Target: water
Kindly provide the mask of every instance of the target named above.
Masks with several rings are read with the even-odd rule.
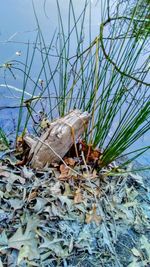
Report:
[[[31,47],[33,47],[36,35],[36,28],[37,28],[31,0],[26,0],[22,1],[18,0],[6,0],[1,4],[0,15],[1,19],[0,32],[0,65],[12,60],[18,60],[25,61],[27,50],[27,43],[29,42]],[[58,29],[58,17],[56,0],[47,1],[37,0],[34,3],[38,18],[46,43],[49,44],[55,30]],[[0,72],[0,107],[9,106],[7,105],[15,106],[19,105],[19,97],[21,94],[17,91],[1,86],[5,84],[5,78],[8,84],[13,86],[22,90],[23,77],[14,72],[14,75],[17,75],[15,80],[10,70],[4,71],[1,67]],[[88,7],[85,19],[84,26],[85,48],[89,42],[89,38],[86,39],[86,36],[89,36],[89,23],[91,23],[91,39],[92,39],[98,34],[101,14],[101,10],[100,1],[95,0],[91,1],[91,22],[89,20],[89,16],[90,8]],[[16,126],[17,109],[5,109],[0,111],[0,124],[4,129],[5,131],[10,132],[15,130]],[[61,8],[62,19],[65,27],[65,31],[67,31],[68,23],[68,6],[69,0],[59,0],[60,10]],[[83,9],[85,1],[76,0],[73,1],[76,17],[78,17]],[[139,141],[138,141],[134,147],[136,150],[138,146],[145,146],[149,144],[149,132]],[[37,54],[37,64],[34,64],[32,72],[33,78],[36,77],[41,60]],[[140,162],[146,165],[150,163],[149,153],[147,153],[140,158]],[[76,45],[72,37],[71,47],[72,53],[74,53]],[[29,82],[28,92],[30,93],[30,84]],[[54,57],[53,60],[54,66],[56,62]]]

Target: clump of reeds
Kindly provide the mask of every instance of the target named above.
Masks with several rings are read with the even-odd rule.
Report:
[[[44,111],[51,120],[57,116],[62,116],[71,109],[76,108],[87,111],[91,113],[91,121],[88,130],[85,135],[86,140],[95,147],[99,147],[103,152],[101,159],[102,166],[105,166],[122,155],[130,147],[150,129],[150,100],[148,75],[150,63],[148,54],[144,54],[145,48],[149,40],[149,31],[144,31],[144,38],[142,38],[141,31],[145,24],[150,22],[149,15],[149,10],[145,4],[139,13],[140,1],[136,1],[129,13],[127,12],[130,1],[126,1],[123,5],[120,0],[115,1],[115,7],[111,8],[110,1],[101,1],[101,20],[98,34],[92,41],[91,32],[91,25],[89,24],[89,39],[84,39],[84,28],[85,16],[89,15],[89,22],[91,22],[91,4],[86,0],[82,11],[79,17],[76,16],[73,1],[69,0],[68,11],[67,31],[66,28],[66,21],[63,23],[59,1],[57,0],[58,20],[58,28],[54,34],[48,45],[46,42],[37,17],[35,8],[33,3],[33,7],[38,31],[32,51],[28,44],[27,48],[26,63],[18,62],[20,66],[11,65],[11,72],[20,71],[23,73],[23,82],[18,121],[17,136],[22,123],[23,107],[27,106],[27,112],[24,127],[24,133],[31,118],[34,120],[34,115],[41,107],[44,114]],[[42,62],[38,62],[39,70],[36,76],[36,81],[32,77],[32,69],[34,66],[37,53]],[[132,160],[150,148],[149,146],[129,152]],[[28,86],[32,87],[31,97],[25,100],[25,93],[28,89]],[[71,48],[72,44],[75,49],[73,53]]]

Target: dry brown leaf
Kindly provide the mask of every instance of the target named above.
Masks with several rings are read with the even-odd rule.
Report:
[[[92,209],[87,215],[86,213],[86,217],[85,221],[87,224],[93,222],[94,221],[98,226],[99,224],[102,220],[102,218],[98,215],[96,213],[96,205],[94,204]]]
[[[57,177],[61,180],[65,180],[69,178],[69,168],[67,167],[63,164],[61,164],[60,167],[60,171],[61,173],[59,177]]]
[[[82,147],[82,151],[83,151],[87,162],[92,161],[98,161],[98,160],[102,154],[102,152],[98,149],[94,149],[92,144],[88,144],[84,141],[80,141],[80,143]]]
[[[97,161],[99,158],[101,154],[100,150],[96,149],[92,151],[90,155],[90,160]]]
[[[27,157],[23,157],[23,160],[19,161],[14,165],[16,166],[25,166],[25,165],[27,162]]]
[[[83,202],[83,197],[81,193],[81,189],[79,187],[75,192],[74,199],[74,203],[77,204]]]
[[[64,160],[67,165],[74,166],[76,162],[73,158],[65,158]]]
[[[30,201],[36,198],[37,196],[37,191],[34,191],[30,193],[28,197],[28,201]]]
[[[94,179],[100,176],[97,175],[97,170],[96,172],[95,168],[93,172],[89,171],[84,171],[83,174],[84,179],[90,180],[88,179]]]

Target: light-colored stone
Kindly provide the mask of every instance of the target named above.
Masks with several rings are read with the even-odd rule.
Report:
[[[85,131],[87,127],[90,116],[88,112],[82,112],[79,110],[74,110],[70,112],[65,116],[56,120],[51,123],[49,128],[46,131],[39,139],[35,141],[29,136],[25,136],[24,140],[31,148],[29,156],[30,159],[31,157],[31,163],[32,167],[38,169],[42,169],[46,164],[50,164],[54,162],[59,162],[61,157],[62,159],[69,150],[73,144]],[[58,158],[57,154],[60,156]],[[53,152],[55,151],[56,153]]]

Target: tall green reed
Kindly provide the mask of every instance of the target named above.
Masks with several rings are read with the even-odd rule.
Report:
[[[149,41],[149,31],[144,32],[144,38],[141,38],[141,27],[144,27],[145,21],[149,22],[149,11],[145,5],[139,15],[140,0],[134,2],[133,8],[128,12],[129,0],[124,5],[118,0],[115,1],[115,7],[111,8],[111,1],[101,1],[101,20],[98,34],[92,41],[91,28],[91,2],[85,0],[82,10],[79,16],[76,15],[73,0],[68,0],[68,17],[67,22],[62,19],[60,2],[57,0],[56,4],[58,12],[58,27],[48,45],[46,42],[36,13],[36,9],[33,1],[33,7],[37,28],[37,34],[31,54],[29,45],[27,51],[26,61],[23,68],[16,68],[23,73],[23,90],[21,100],[18,120],[17,135],[19,131],[22,120],[22,106],[24,102],[28,108],[24,128],[24,133],[30,119],[34,119],[33,114],[37,113],[44,100],[47,99],[48,104],[45,110],[50,119],[60,116],[64,116],[70,109],[77,108],[82,110],[86,110],[91,113],[91,119],[85,138],[89,142],[95,147],[100,147],[103,151],[101,159],[101,165],[105,166],[123,154],[133,155],[130,160],[135,158],[149,149],[149,146],[127,152],[130,147],[150,129],[150,106],[149,83],[148,78],[150,59],[144,52],[145,47]],[[41,61],[36,81],[32,79],[32,73],[33,63],[36,59],[37,52],[40,55]],[[84,38],[84,28],[86,16],[89,16],[89,30],[88,37]],[[31,98],[25,101],[25,95],[29,82],[32,84]],[[45,84],[40,89],[39,80],[42,76]],[[12,66],[12,70],[17,67]],[[110,130],[112,133],[110,137]]]

